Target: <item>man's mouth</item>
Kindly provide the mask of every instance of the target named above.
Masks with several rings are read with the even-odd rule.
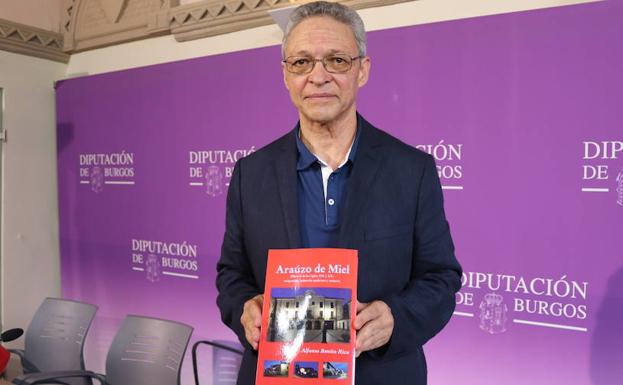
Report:
[[[331,98],[335,97],[335,95],[330,93],[315,93],[313,94],[312,94],[305,96],[305,99],[320,100]]]

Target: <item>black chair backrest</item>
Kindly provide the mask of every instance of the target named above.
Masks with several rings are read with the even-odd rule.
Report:
[[[153,318],[129,315],[124,320],[112,343],[107,356],[106,367],[106,382],[110,385],[179,385],[182,362],[193,328],[181,323]]]
[[[26,332],[24,357],[41,372],[64,370],[84,370],[83,350],[85,338],[97,310],[96,306],[76,301],[54,298],[46,298],[36,312]],[[76,385],[92,385],[91,379],[68,379],[67,384]]]

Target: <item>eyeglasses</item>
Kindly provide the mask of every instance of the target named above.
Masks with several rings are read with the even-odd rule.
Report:
[[[353,61],[359,59],[363,58],[363,56],[350,57],[350,56],[342,54],[333,54],[320,59],[316,59],[309,56],[291,56],[282,61],[284,62],[288,72],[300,75],[310,73],[318,62],[322,63],[326,71],[330,73],[343,73],[347,72],[351,69]]]

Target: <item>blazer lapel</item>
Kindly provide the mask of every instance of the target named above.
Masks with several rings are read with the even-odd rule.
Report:
[[[276,156],[273,164],[275,169],[284,223],[290,248],[300,248],[299,214],[298,205],[298,177],[296,168],[297,160],[297,154],[295,140],[295,130],[285,137],[281,148],[281,152]]]
[[[362,219],[361,214],[369,194],[366,194],[375,179],[382,160],[382,154],[379,150],[382,145],[378,139],[377,130],[360,116],[362,120],[361,129],[361,134],[356,152],[351,175],[349,180],[343,209],[339,240],[341,248],[350,248],[354,247],[354,238],[361,227],[361,223]]]

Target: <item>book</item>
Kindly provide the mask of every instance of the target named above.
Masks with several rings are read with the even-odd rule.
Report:
[[[357,275],[358,259],[356,250],[344,249],[286,249],[282,250],[270,250],[268,256],[256,379],[256,385],[297,384],[354,384],[355,346],[356,331],[353,326],[356,314],[357,300]]]

